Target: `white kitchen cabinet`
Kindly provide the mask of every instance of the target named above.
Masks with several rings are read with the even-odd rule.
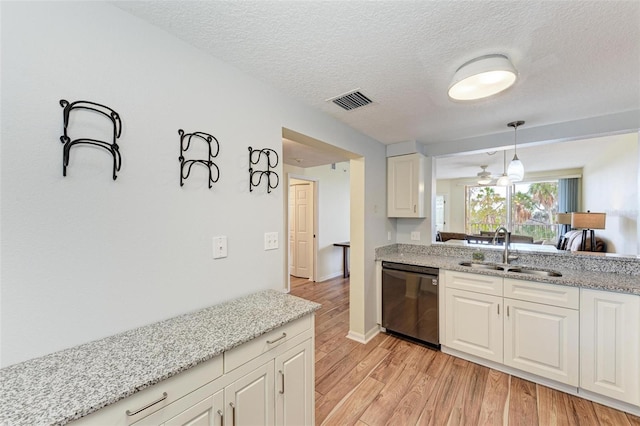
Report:
[[[260,426],[273,425],[275,421],[274,412],[274,361],[269,362],[239,379],[225,388],[224,392],[225,396],[227,421],[224,424],[231,426]]]
[[[640,296],[634,295],[587,289],[580,289],[580,344],[581,348],[580,367],[580,388],[635,405],[640,405]]]
[[[285,426],[306,425],[312,425],[314,418],[314,407],[313,402],[315,397],[313,384],[314,378],[312,361],[313,357],[313,344],[308,340],[303,343],[289,350],[275,359],[276,383],[276,424]]]
[[[504,364],[525,371],[577,387],[579,380],[578,367],[579,357],[578,344],[579,322],[577,310],[560,307],[505,298],[504,339]]]
[[[573,386],[577,386],[579,381],[579,348],[578,344],[579,322],[578,304],[580,292],[577,288],[477,274],[445,271],[446,292],[445,305],[445,346],[457,350]]]
[[[164,423],[163,426],[212,426],[216,425],[224,426],[224,421],[223,413],[224,407],[224,395],[223,390],[219,390],[214,394],[186,409]]]
[[[452,348],[493,361],[502,363],[503,358],[503,324],[501,308],[502,297],[451,288],[446,288],[446,330],[445,345]]]
[[[215,358],[172,377],[76,421],[74,425],[94,425],[147,426],[170,425],[210,426],[273,425],[314,424],[314,400],[315,396],[313,377],[314,359],[313,346],[314,315],[310,314],[295,320],[235,348]],[[276,369],[284,374],[283,379],[276,381]],[[284,394],[279,393],[283,382],[285,386]]]
[[[414,154],[404,155],[387,158],[387,217],[413,218],[425,218],[424,200],[426,159],[422,154],[416,153]]]

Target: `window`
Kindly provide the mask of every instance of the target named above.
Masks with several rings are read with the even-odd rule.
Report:
[[[522,235],[532,237],[534,241],[554,241],[557,237],[557,227],[553,221],[558,209],[558,180],[541,182],[519,183],[510,187],[490,186],[466,186],[466,194],[465,233],[477,235],[487,232],[495,231],[499,226],[504,226],[511,230],[513,235]]]

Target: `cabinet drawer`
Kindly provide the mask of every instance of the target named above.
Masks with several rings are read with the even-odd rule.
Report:
[[[504,297],[537,303],[573,309],[579,309],[579,288],[566,286],[505,278],[504,281]]]
[[[452,271],[447,270],[445,273],[446,288],[454,288],[473,292],[498,296],[503,296],[503,278],[499,277],[483,275],[471,273]]]
[[[224,372],[226,373],[240,366],[266,352],[286,342],[295,336],[311,328],[311,315],[306,315],[305,317],[298,319],[260,336],[229,351],[224,353]]]
[[[129,425],[161,409],[178,400],[194,390],[203,386],[223,375],[223,357],[219,356],[198,365],[149,387],[87,416],[83,417],[72,423],[74,426],[89,425],[111,425],[124,426]]]

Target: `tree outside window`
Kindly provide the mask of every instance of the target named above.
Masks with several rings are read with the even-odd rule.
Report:
[[[548,240],[553,242],[557,237],[557,228],[554,223],[554,219],[557,209],[558,181],[545,181],[547,182],[524,183],[516,184],[511,187],[487,186],[466,186],[466,233],[478,235],[483,231],[494,231],[501,226],[507,227],[511,230],[512,234],[530,236],[536,241]],[[511,190],[511,226],[507,226],[507,190]]]

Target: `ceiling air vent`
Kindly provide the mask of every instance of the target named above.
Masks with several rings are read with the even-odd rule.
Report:
[[[357,90],[332,98],[326,100],[332,102],[345,110],[349,111],[358,108],[365,106],[372,103],[370,99],[358,90]]]

